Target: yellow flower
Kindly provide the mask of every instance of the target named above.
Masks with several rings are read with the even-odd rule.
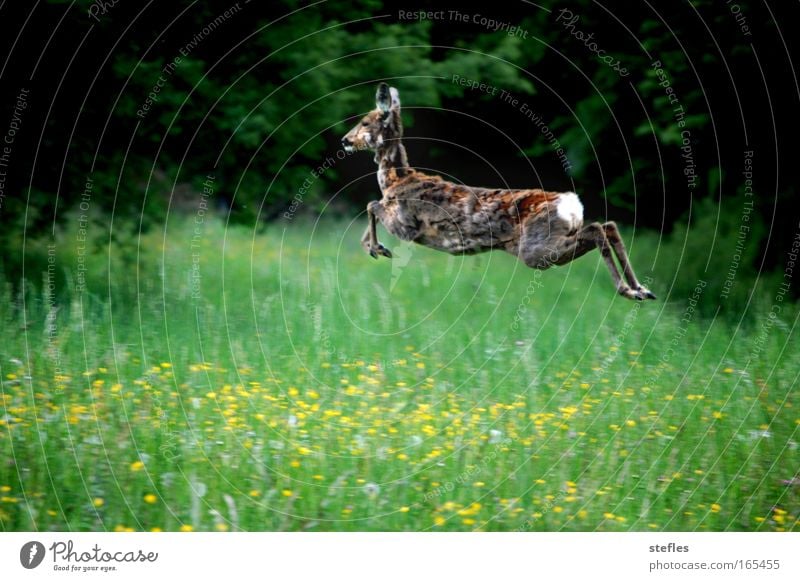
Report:
[[[717,513],[720,512],[721,508],[721,505],[717,503],[713,503],[711,506],[711,510],[713,513]]]
[[[474,525],[476,521],[474,519],[470,518],[466,518],[462,519],[463,524],[469,526]]]
[[[214,399],[216,399],[217,395],[215,392],[208,392],[206,395],[206,397],[213,400]]]
[[[168,362],[164,362],[160,363],[160,365],[161,368],[167,369],[172,367],[172,364]]]
[[[180,532],[191,532],[194,530],[193,529],[192,525],[187,524],[183,524],[180,528]]]
[[[485,485],[485,483],[481,481],[479,481],[472,484],[476,487],[484,487]]]
[[[9,492],[11,491],[11,487],[10,486],[4,485],[5,486],[0,486],[0,492]]]
[[[262,493],[258,490],[257,490],[254,489],[249,491],[249,496],[255,498],[259,497],[261,494]]]
[[[723,413],[719,411],[716,411],[712,413],[713,418],[718,420],[723,418]]]
[[[733,373],[734,371],[733,369],[728,367],[728,368],[723,369],[723,372],[729,374]]]
[[[607,519],[614,519],[615,517],[616,516],[612,513],[610,512],[606,512],[602,515]]]
[[[162,532],[162,529],[159,527],[154,527],[150,529],[150,532]]]
[[[397,459],[403,461],[407,460],[408,458],[407,454],[401,453],[397,455]]]
[[[152,493],[147,493],[143,498],[146,503],[151,504],[155,504],[158,500],[156,495]]]
[[[293,492],[293,491],[287,489],[283,489],[285,490],[282,490],[282,495],[285,497],[292,497],[294,493]]]
[[[410,508],[408,506],[404,506],[399,509],[399,510],[401,513],[405,513],[409,512]]]
[[[104,504],[104,499],[99,497],[93,499],[93,505],[98,508],[103,506]]]
[[[130,465],[130,470],[134,472],[140,471],[144,468],[144,464],[141,460],[137,460]]]
[[[442,526],[445,524],[446,520],[442,515],[436,515],[434,519],[434,525],[437,526]]]
[[[626,426],[629,427],[634,427],[636,426],[636,422],[634,420],[630,419],[626,421]]]
[[[228,530],[228,525],[225,523],[218,523],[214,526],[217,531],[224,532]]]

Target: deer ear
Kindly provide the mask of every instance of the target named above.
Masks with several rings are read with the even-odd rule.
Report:
[[[378,87],[376,94],[376,105],[378,109],[384,113],[388,112],[392,104],[392,100],[389,86],[385,82],[381,82]]]
[[[390,86],[389,92],[390,90],[391,102],[391,108],[395,108],[399,110],[401,106],[400,98],[399,95],[399,91],[395,88]]]

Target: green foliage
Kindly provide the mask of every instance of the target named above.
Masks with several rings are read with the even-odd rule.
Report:
[[[90,252],[85,291],[75,290],[76,231],[65,230],[56,237],[57,265],[69,281],[55,298],[26,285],[24,302],[1,281],[0,319],[7,331],[1,346],[3,412],[0,416],[0,522],[3,530],[267,530],[527,530],[612,531],[773,530],[795,526],[798,490],[780,483],[796,477],[795,450],[798,391],[794,389],[800,353],[785,347],[797,331],[775,325],[763,335],[763,360],[748,360],[757,336],[733,324],[685,316],[683,305],[629,302],[617,296],[597,252],[559,269],[535,273],[506,254],[457,258],[416,246],[405,249],[407,262],[371,261],[358,244],[360,232],[344,223],[301,224],[254,237],[251,228],[209,220],[198,227],[192,219],[172,218],[162,231],[152,230],[138,241],[142,257],[133,269],[117,259],[116,246]],[[636,237],[636,264],[648,264],[661,250],[653,234]],[[381,232],[382,241],[402,256],[400,244]]]

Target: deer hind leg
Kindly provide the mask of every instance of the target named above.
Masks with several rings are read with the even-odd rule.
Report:
[[[377,259],[379,255],[384,256],[388,258],[392,258],[392,253],[386,248],[378,242],[376,229],[377,219],[384,210],[379,201],[374,201],[369,203],[367,207],[368,221],[368,226],[361,239],[361,245],[373,258]]]
[[[611,245],[623,271],[624,276],[629,286],[634,290],[638,291],[647,299],[656,299],[656,296],[648,289],[640,284],[634,272],[629,260],[626,249],[618,230],[617,225],[613,222],[605,222],[602,226],[607,239]]]
[[[536,252],[526,254],[525,261],[528,266],[541,269],[556,265],[564,265],[586,254],[595,248],[599,249],[609,271],[618,293],[627,298],[634,300],[640,300],[647,298],[637,290],[632,289],[622,277],[613,258],[611,245],[602,226],[598,223],[591,223],[574,235],[551,236]]]

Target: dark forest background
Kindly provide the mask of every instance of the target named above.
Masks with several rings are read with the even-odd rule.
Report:
[[[30,91],[11,154],[0,214],[3,271],[12,281],[35,256],[22,252],[22,239],[46,238],[77,213],[88,179],[92,182],[91,213],[98,245],[112,243],[135,250],[135,233],[162,224],[168,213],[194,211],[207,175],[215,176],[213,209],[227,220],[267,228],[281,219],[313,169],[338,150],[340,137],[374,104],[375,84],[384,79],[401,90],[410,163],[468,184],[572,190],[581,193],[588,219],[613,219],[630,227],[659,231],[666,252],[680,250],[689,287],[701,276],[721,284],[740,234],[745,202],[744,152],[752,151],[754,207],[736,285],[745,301],[751,279],[783,270],[791,242],[798,230],[796,136],[800,92],[794,63],[798,38],[789,32],[798,15],[797,2],[704,0],[672,2],[501,2],[481,4],[479,10],[456,4],[370,0],[305,2],[294,1],[106,2],[48,0],[0,3],[0,131],[6,131],[22,88]],[[379,196],[371,156],[365,154],[340,161],[304,189],[299,213],[352,216]],[[540,115],[564,149],[571,166],[567,173],[551,145],[519,106],[452,82],[453,74],[505,90]],[[400,18],[400,11],[457,10],[468,20]],[[578,32],[588,36],[630,74],[623,76],[603,62]],[[514,35],[473,21],[474,14],[519,27]],[[684,111],[680,128],[664,87],[668,82]],[[165,79],[150,110],[137,116],[162,75]],[[580,18],[569,28],[563,8]],[[683,156],[688,132],[692,161]],[[660,61],[666,78],[655,71],[652,62]],[[167,74],[163,71],[178,55],[182,58]]]

